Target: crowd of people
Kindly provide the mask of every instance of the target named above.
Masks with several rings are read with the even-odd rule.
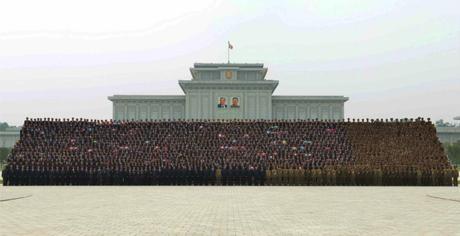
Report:
[[[457,186],[458,171],[448,160],[438,139],[433,124],[428,120],[421,119],[409,120],[367,120],[327,121],[309,120],[305,121],[223,120],[207,121],[203,120],[155,121],[125,121],[45,118],[41,119],[26,119],[18,142],[13,149],[2,173],[5,185],[297,185],[382,185],[387,186],[402,185]]]

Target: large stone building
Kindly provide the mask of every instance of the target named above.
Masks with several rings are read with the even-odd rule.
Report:
[[[457,127],[436,127],[437,131],[437,134],[439,138],[440,142],[445,143],[454,143],[460,141],[460,126],[455,126]]]
[[[20,127],[10,127],[3,131],[0,131],[0,148],[12,148],[20,137]]]
[[[262,119],[266,120],[277,119],[303,119],[338,120],[344,118],[344,104],[349,98],[342,96],[272,96],[278,85],[279,80],[266,80],[267,69],[262,64],[210,63],[195,63],[193,68],[190,68],[191,80],[180,80],[179,84],[185,95],[169,95],[165,96],[155,95],[115,95],[108,98],[113,102],[113,120],[131,120],[196,119]]]

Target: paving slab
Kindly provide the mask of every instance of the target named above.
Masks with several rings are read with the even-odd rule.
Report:
[[[34,187],[0,187],[0,235],[173,235],[460,235],[460,189],[455,187],[308,187],[190,186],[106,186],[59,186],[51,187],[38,186]]]

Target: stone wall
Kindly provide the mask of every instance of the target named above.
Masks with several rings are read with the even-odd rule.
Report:
[[[185,96],[144,96],[116,95],[108,98],[113,102],[113,120],[165,120],[172,119],[170,120],[185,119]]]
[[[308,119],[331,120],[338,120],[344,118],[344,102],[348,100],[348,98],[340,96],[273,96],[272,99],[273,108],[272,109],[273,113],[272,117],[277,120],[294,119],[298,119],[303,120]]]
[[[437,134],[439,138],[439,140],[443,143],[454,143],[458,141],[460,141],[460,127],[437,127]]]
[[[4,147],[9,148],[10,148],[14,147],[15,143],[19,140],[20,136],[20,131],[18,130],[16,131],[0,131],[0,148]]]

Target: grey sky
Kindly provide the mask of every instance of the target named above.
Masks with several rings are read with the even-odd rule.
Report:
[[[111,118],[111,104],[106,97],[115,94],[182,94],[176,80],[190,78],[188,69],[195,62],[226,62],[227,52],[226,44],[229,39],[235,47],[231,54],[231,62],[262,62],[269,68],[267,79],[280,80],[276,95],[344,95],[351,98],[345,105],[346,117],[367,117],[376,118],[421,116],[449,120],[460,114],[460,1],[344,0],[328,1],[167,1],[12,1],[0,5],[0,120],[19,126],[26,117],[79,117],[105,119]]]

